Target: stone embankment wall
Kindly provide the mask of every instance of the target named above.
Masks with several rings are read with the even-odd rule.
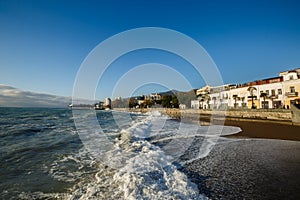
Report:
[[[291,108],[292,112],[291,112],[293,124],[294,123],[300,124],[300,106],[291,105]]]
[[[243,118],[255,118],[262,119],[279,120],[286,120],[290,121],[291,119],[291,112],[289,111],[253,111],[249,110],[251,111],[228,111],[227,110],[226,115],[234,117],[239,117],[239,116]]]
[[[280,110],[273,109],[265,110],[261,109],[255,110],[234,110],[220,111],[204,110],[186,109],[182,110],[176,109],[170,109],[157,108],[153,109],[115,109],[121,111],[143,112],[148,112],[152,110],[157,110],[161,112],[162,113],[170,115],[171,117],[178,118],[192,118],[204,116],[208,116],[213,115],[217,117],[225,117],[223,116],[234,118],[252,119],[269,120],[287,121],[291,121],[291,111],[289,110],[284,110],[280,109]]]
[[[235,110],[221,111],[201,110],[194,110],[190,109],[186,110],[171,109],[167,109],[166,108],[165,113],[171,115],[179,115],[181,114],[184,118],[184,116],[193,115],[208,115],[223,116],[235,118],[256,119],[278,120],[287,121],[291,121],[291,114],[290,110]]]

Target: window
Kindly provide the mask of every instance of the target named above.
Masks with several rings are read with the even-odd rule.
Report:
[[[275,89],[271,90],[271,96],[275,96],[275,90],[273,90]]]
[[[266,94],[269,95],[269,90],[266,90]]]
[[[264,91],[260,91],[260,94],[264,93],[262,92]]]
[[[293,80],[293,75],[290,75],[289,78],[289,80]]]
[[[282,95],[282,89],[278,89],[278,95]]]
[[[290,88],[290,93],[295,93],[295,88],[296,87],[292,86]]]

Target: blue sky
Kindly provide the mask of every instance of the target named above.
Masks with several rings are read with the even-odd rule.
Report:
[[[189,36],[201,44],[210,55],[217,65],[225,83],[245,82],[263,78],[276,76],[279,71],[300,67],[300,3],[296,1],[195,1],[190,0],[184,1],[70,1],[43,0],[29,1],[0,0],[0,84],[8,85],[21,90],[65,96],[71,96],[76,74],[82,62],[92,49],[102,41],[116,34],[126,30],[141,27],[162,27],[176,30]],[[135,65],[153,61],[157,55],[164,62],[174,66],[182,61],[167,55],[149,51],[150,52],[135,53],[115,62],[112,73],[121,75],[117,64],[123,65],[125,63],[130,69],[131,63]],[[200,87],[206,84],[202,81],[190,76],[192,87]],[[108,95],[108,88],[97,92],[97,98],[102,98]],[[109,85],[111,80],[107,78],[105,84]],[[181,70],[185,71],[184,63]],[[191,74],[192,70],[185,73]]]

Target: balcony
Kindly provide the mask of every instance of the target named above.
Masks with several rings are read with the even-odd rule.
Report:
[[[287,92],[284,94],[288,97],[297,97],[298,96],[298,92]]]
[[[271,95],[267,97],[270,99],[277,99],[278,97],[278,95]]]

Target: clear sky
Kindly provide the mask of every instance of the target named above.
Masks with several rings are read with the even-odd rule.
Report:
[[[179,0],[125,1],[84,1],[42,0],[30,1],[0,0],[0,84],[15,87],[21,90],[65,96],[71,96],[76,74],[81,64],[90,51],[102,41],[118,33],[129,29],[141,27],[162,27],[176,30],[189,36],[201,44],[210,55],[217,65],[223,78],[224,83],[238,83],[276,76],[278,72],[300,67],[300,1],[263,1],[223,1]],[[117,63],[126,64],[131,67],[148,62],[153,62],[153,57],[161,53],[148,51],[149,60],[138,57],[138,52],[128,56],[123,63],[116,60],[116,67],[112,67],[112,73],[119,71]],[[167,54],[162,56],[164,61],[171,65],[181,63]],[[205,83],[201,80],[197,80],[191,76],[192,87],[202,87]],[[103,98],[106,94],[104,90],[99,92],[97,98]],[[109,77],[105,82],[109,84]]]

